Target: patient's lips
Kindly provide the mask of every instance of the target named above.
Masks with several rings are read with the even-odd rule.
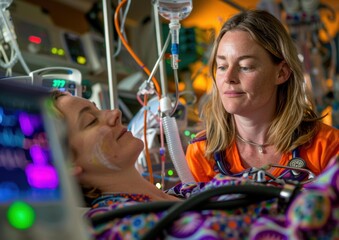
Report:
[[[127,131],[127,129],[125,128],[123,128],[118,137],[117,140],[121,138]]]

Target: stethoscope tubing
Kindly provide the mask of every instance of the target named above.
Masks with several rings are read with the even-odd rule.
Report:
[[[214,158],[216,162],[217,167],[220,173],[227,176],[237,177],[241,177],[241,176],[253,174],[268,167],[282,168],[286,168],[285,169],[278,177],[274,177],[274,176],[266,172],[265,173],[267,176],[271,178],[270,182],[271,182],[277,179],[281,179],[288,174],[290,174],[290,179],[293,180],[300,181],[304,179],[308,174],[309,176],[310,181],[315,177],[315,176],[310,170],[306,169],[306,164],[304,160],[300,157],[300,153],[298,148],[296,148],[292,150],[292,158],[289,162],[289,163],[293,161],[301,161],[304,165],[304,167],[300,168],[290,166],[286,166],[274,164],[261,168],[263,169],[251,168],[247,169],[239,173],[234,174],[230,172],[230,168],[224,156],[224,152],[217,152],[214,154]],[[293,173],[293,171],[298,172],[298,174]],[[309,182],[309,181],[304,181],[303,183]]]

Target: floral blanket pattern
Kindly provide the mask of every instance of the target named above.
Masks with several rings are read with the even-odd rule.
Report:
[[[161,239],[242,239],[257,240],[274,239],[278,240],[291,239],[339,239],[339,158],[337,155],[322,174],[318,176],[316,180],[303,186],[302,191],[294,198],[285,211],[280,211],[278,198],[262,201],[262,202],[231,210],[213,210],[189,211],[185,212],[169,226],[164,231]],[[166,214],[166,210],[160,212],[140,213],[113,219],[91,229],[92,237],[97,240],[120,239],[140,239]],[[118,193],[113,195],[103,196],[94,201],[90,210],[84,216],[90,219],[95,216],[123,207],[150,202],[149,197],[141,194],[130,194]],[[210,183],[179,184],[165,192],[169,194],[186,199],[207,190],[221,186],[249,184],[248,180],[240,178],[234,178],[221,175],[217,175]],[[217,201],[237,198],[237,194],[218,196]]]

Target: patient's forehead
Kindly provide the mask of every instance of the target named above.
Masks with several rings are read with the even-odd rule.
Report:
[[[74,110],[78,110],[78,108],[83,106],[86,105],[91,105],[92,103],[86,99],[83,98],[70,95],[65,95],[63,96],[58,98],[57,103],[58,107],[60,107],[65,110],[69,110],[70,109]]]
[[[84,108],[84,107],[92,104],[86,99],[81,98],[70,95],[65,95],[63,96],[58,98],[56,104],[58,108],[65,116],[68,120],[71,120],[77,118],[78,115],[82,108]]]

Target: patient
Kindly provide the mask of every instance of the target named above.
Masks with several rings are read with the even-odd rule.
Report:
[[[55,92],[54,97],[56,101],[56,106],[64,116],[67,122],[69,130],[69,142],[72,153],[73,165],[75,172],[81,185],[89,191],[86,194],[90,197],[97,197],[103,195],[120,192],[131,194],[138,192],[143,194],[148,197],[150,201],[173,200],[178,200],[177,198],[164,193],[140,175],[135,167],[135,163],[144,146],[142,141],[131,134],[121,122],[121,114],[120,110],[108,110],[102,111],[97,108],[94,103],[82,98],[74,97],[68,93]]]
[[[91,200],[90,209],[84,216],[88,218],[125,206],[147,202],[160,201],[181,201],[209,189],[224,185],[240,185],[245,184],[245,179],[217,175],[210,183],[190,183],[180,184],[166,191],[161,191],[141,176],[135,167],[135,163],[144,146],[142,141],[131,134],[121,123],[121,112],[117,110],[100,110],[91,102],[85,99],[56,91],[53,95],[55,106],[68,124],[69,142],[72,155],[72,163],[75,176],[84,190],[84,194]],[[198,212],[188,212],[180,217],[174,224],[168,227],[166,235],[175,238],[201,239],[205,237],[211,239],[223,239],[227,238],[240,239],[248,238],[251,230],[256,229],[251,226],[261,217],[266,216],[274,217],[279,215],[277,198],[234,211],[206,210]],[[139,239],[164,216],[164,212],[149,213],[127,216],[121,219],[113,219],[102,226],[92,229],[94,239]]]

